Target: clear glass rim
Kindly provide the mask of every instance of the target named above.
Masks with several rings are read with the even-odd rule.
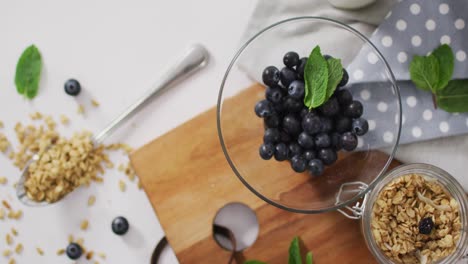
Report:
[[[313,214],[328,212],[337,210],[354,203],[375,186],[384,176],[393,159],[399,144],[400,137],[402,126],[402,108],[400,92],[393,73],[387,61],[373,43],[364,35],[355,29],[341,22],[329,18],[313,16],[301,16],[282,20],[271,25],[258,32],[252,37],[236,52],[227,69],[222,80],[218,96],[216,116],[217,122],[217,129],[218,135],[223,152],[228,163],[233,171],[242,183],[253,193],[258,197],[269,204],[274,206],[294,213]],[[221,111],[224,87],[230,72],[240,56],[247,47],[256,39],[264,33],[270,30],[290,22],[300,21],[301,20],[308,20],[328,23],[349,31],[359,38],[365,43],[370,46],[377,56],[383,62],[398,101],[398,124],[397,135],[388,160],[382,169],[372,182],[368,186],[368,188],[348,201],[327,208],[317,209],[302,209],[289,207],[276,202],[263,195],[257,191],[245,180],[237,169],[229,154],[225,144],[221,126]]]

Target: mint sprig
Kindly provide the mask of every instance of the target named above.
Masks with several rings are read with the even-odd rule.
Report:
[[[18,93],[23,95],[29,99],[33,99],[37,95],[39,87],[40,77],[41,72],[42,68],[42,60],[41,55],[38,49],[35,45],[31,45],[25,49],[20,57],[16,67],[15,82],[16,87]]]
[[[330,58],[326,60],[321,53],[320,46],[316,46],[312,51],[306,63],[304,71],[305,92],[304,103],[309,109],[316,108],[323,104],[332,96],[343,76],[343,69],[340,59]]]
[[[289,249],[289,253],[288,264],[302,264],[302,257],[300,247],[300,241],[299,237],[294,237],[294,238],[291,243]],[[306,264],[313,264],[313,257],[311,252],[308,252],[306,256]],[[267,263],[261,261],[255,260],[250,260],[243,263],[246,264],[265,264]]]

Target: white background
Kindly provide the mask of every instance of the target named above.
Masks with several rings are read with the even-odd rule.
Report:
[[[219,85],[223,74],[239,43],[240,37],[257,1],[249,0],[223,1],[210,0],[194,1],[172,0],[168,1],[152,0],[141,1],[93,0],[69,1],[65,0],[15,1],[0,0],[0,119],[7,125],[2,131],[15,143],[13,129],[15,122],[30,123],[27,115],[35,110],[58,117],[61,113],[69,116],[72,121],[69,127],[61,130],[66,134],[83,129],[97,131],[148,89],[174,57],[181,53],[189,43],[198,42],[204,44],[212,55],[209,66],[189,80],[163,94],[114,135],[108,142],[126,142],[135,147],[139,147],[210,107],[215,105]],[[8,186],[0,186],[0,199],[7,199],[15,209],[22,209],[25,215],[20,221],[0,220],[0,251],[7,248],[4,237],[11,227],[17,228],[21,234],[14,241],[24,243],[25,250],[22,255],[14,257],[18,263],[70,263],[66,256],[56,257],[57,249],[66,247],[68,234],[84,238],[86,248],[107,253],[107,260],[100,263],[148,263],[153,249],[163,232],[145,194],[116,170],[105,174],[105,184],[79,189],[58,204],[42,208],[26,208],[16,201],[12,184],[19,175],[18,171],[5,156],[0,155],[0,176],[6,176],[9,180]],[[35,43],[43,55],[43,69],[39,95],[32,101],[25,100],[16,93],[14,82],[15,65],[22,51],[29,45]],[[118,237],[111,232],[110,223],[116,215],[123,215],[130,220],[131,230],[125,237]],[[69,78],[75,78],[80,81],[85,91],[77,100],[63,93],[63,84]],[[77,101],[84,103],[87,112],[85,117],[77,115]],[[175,256],[166,250],[162,263],[176,263]],[[89,231],[80,231],[79,226],[82,219],[89,219],[90,225]],[[127,183],[127,190],[124,194],[118,190],[118,179],[124,179]],[[92,208],[87,207],[87,200],[90,195],[96,195],[98,201]],[[98,108],[92,108],[89,98],[96,98],[102,105]],[[42,258],[34,250],[38,245],[46,252]],[[126,160],[121,154],[113,157],[117,164]],[[6,263],[7,259],[0,256],[0,263]],[[79,263],[88,263],[80,259]]]

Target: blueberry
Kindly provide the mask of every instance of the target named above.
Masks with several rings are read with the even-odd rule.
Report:
[[[331,55],[326,54],[322,56],[324,57],[323,58],[326,60],[333,58]]]
[[[292,139],[290,135],[285,131],[281,131],[280,134],[280,142],[287,143],[291,141]]]
[[[336,94],[337,99],[340,104],[340,105],[345,106],[351,104],[353,100],[353,96],[352,95],[348,89],[341,89],[337,91]]]
[[[283,95],[282,91],[278,88],[267,87],[265,91],[265,98],[274,104],[280,103],[282,100]]]
[[[300,78],[303,79],[304,79],[304,71],[308,58],[306,57],[304,57],[300,59],[298,65],[297,63],[296,71]]]
[[[67,94],[72,96],[76,96],[80,93],[81,89],[81,85],[80,84],[77,80],[73,79],[69,79],[68,82],[67,80],[64,86],[64,89]]]
[[[298,78],[298,77],[295,71],[289,68],[285,67],[281,69],[280,76],[281,84],[285,86],[283,87],[289,87],[290,84]]]
[[[332,119],[331,119],[327,117],[324,117],[320,118],[320,132],[322,132],[327,133],[332,131],[334,127],[333,128],[333,123]]]
[[[351,151],[355,149],[357,147],[358,141],[356,135],[350,132],[345,132],[347,133],[342,134],[341,138],[341,142],[343,149],[347,151]]]
[[[273,110],[272,106],[270,102],[266,100],[262,100],[258,102],[257,102],[255,106],[255,112],[258,117],[267,117],[272,115],[273,114]]]
[[[315,176],[319,176],[323,174],[324,170],[324,165],[322,161],[318,159],[313,159],[309,161],[308,165],[310,173]]]
[[[70,259],[75,260],[79,259],[81,256],[83,252],[83,251],[80,245],[76,243],[71,243],[67,246],[66,250],[66,254]]]
[[[299,114],[301,118],[303,118],[309,113],[309,109],[307,107],[303,107],[300,111]]]
[[[352,118],[358,118],[362,115],[363,111],[363,106],[361,102],[357,101],[353,101],[351,104],[347,105],[344,109],[344,115],[345,115]]]
[[[434,223],[431,217],[429,217],[422,219],[419,223],[419,232],[420,234],[429,235],[431,232],[434,226]]]
[[[277,84],[279,82],[280,78],[280,73],[278,69],[274,66],[269,66],[265,68],[262,74],[262,79],[265,85],[269,86],[273,86]]]
[[[266,144],[262,144],[259,149],[259,153],[261,158],[265,160],[268,160],[272,158],[274,154],[275,148],[276,147],[272,144],[268,143]]]
[[[334,116],[338,114],[340,110],[340,107],[338,101],[335,97],[331,97],[328,101],[323,104],[319,109],[321,113],[325,116],[329,117]]]
[[[314,148],[314,140],[313,136],[312,136],[305,132],[301,132],[298,137],[298,141],[299,145],[306,149],[310,149]]]
[[[338,116],[335,120],[335,129],[338,133],[342,133],[351,131],[352,123],[352,119],[348,117],[342,116]]]
[[[292,142],[288,145],[289,153],[290,157],[297,155],[301,155],[303,150],[302,149],[300,145],[296,142]]]
[[[298,81],[294,81],[289,85],[288,92],[289,96],[295,99],[300,100],[302,101],[304,97],[305,91],[304,81],[300,81],[296,80]]]
[[[340,87],[344,86],[348,83],[349,77],[348,73],[344,68],[343,71],[343,76],[339,84],[338,83],[338,87]]]
[[[297,112],[301,111],[303,107],[303,103],[302,102],[291,97],[287,97],[283,102],[283,106],[287,112]]]
[[[337,158],[337,154],[336,151],[335,151],[330,148],[323,148],[325,149],[320,149],[318,152],[318,158],[326,165],[330,165],[336,162]]]
[[[308,113],[302,120],[302,127],[304,130],[306,132],[311,135],[313,135],[321,131],[321,122],[320,117],[312,113]]]
[[[285,54],[283,58],[283,62],[287,67],[292,68],[296,66],[298,64],[299,60],[299,56],[296,52],[290,51]]]
[[[280,143],[275,146],[274,157],[277,161],[283,161],[287,159],[288,157],[288,152],[289,152],[288,148],[285,143]]]
[[[289,114],[284,117],[282,125],[283,125],[283,129],[290,135],[293,136],[297,136],[301,131],[301,125],[299,121],[294,115],[290,114]]]
[[[340,134],[335,132],[336,133],[332,133],[330,137],[331,143],[332,150],[333,149],[337,151],[342,149],[341,136]]]
[[[286,98],[283,96],[282,102],[277,104],[272,104],[272,109],[278,114],[282,114],[286,112],[287,112],[285,105]]]
[[[362,136],[367,133],[369,128],[368,121],[365,119],[361,118],[357,118],[352,121],[352,130],[356,135],[361,136]]]
[[[276,128],[267,128],[264,133],[263,139],[264,143],[276,143],[280,141],[280,136],[281,138],[280,131]]]
[[[316,156],[315,151],[311,150],[307,150],[302,153],[304,154],[302,154],[304,158],[308,161],[309,161],[316,158]]]
[[[275,128],[279,127],[281,121],[278,115],[276,114],[271,114],[273,115],[264,118],[264,123],[265,127],[270,128]]]
[[[119,235],[123,235],[128,232],[129,228],[129,224],[126,218],[121,216],[117,217],[112,221],[112,230],[115,234]]]
[[[328,134],[324,133],[320,133],[316,135],[315,140],[315,146],[318,148],[326,148],[330,146],[331,144],[331,140]]]
[[[300,155],[296,155],[291,158],[291,166],[294,171],[300,173],[304,172],[307,168],[307,161]]]

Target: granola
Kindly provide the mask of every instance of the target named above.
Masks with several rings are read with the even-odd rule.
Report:
[[[372,209],[371,230],[375,241],[384,254],[392,260],[398,263],[433,263],[452,254],[461,235],[461,222],[458,202],[436,181],[416,174],[410,174],[398,178],[390,182],[381,190]],[[431,218],[435,224],[429,235],[421,234],[418,227],[420,222],[423,218]]]

